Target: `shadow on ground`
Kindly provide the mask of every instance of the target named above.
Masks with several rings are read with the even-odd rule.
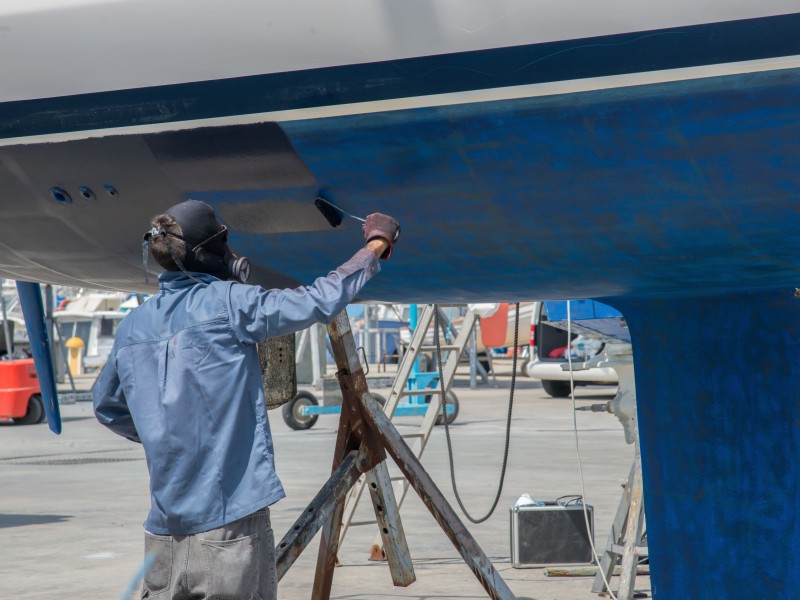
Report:
[[[0,528],[8,528],[32,525],[36,525],[65,522],[73,517],[70,515],[42,515],[20,514],[8,514],[0,513]]]

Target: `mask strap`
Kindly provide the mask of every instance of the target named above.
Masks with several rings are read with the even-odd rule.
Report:
[[[163,227],[154,227],[143,236],[142,247],[142,265],[144,273],[144,281],[145,285],[149,284],[148,269],[149,247],[150,240],[153,235],[163,235],[166,233]]]
[[[168,251],[173,261],[184,274],[192,280],[197,283],[204,283],[199,280],[193,276],[186,269],[183,263],[178,256],[171,243],[169,239],[171,234],[169,232],[165,232],[165,240]]]
[[[142,243],[142,265],[144,273],[144,284],[147,285],[149,284],[148,269],[149,242],[149,239],[145,238]]]
[[[203,241],[197,244],[192,248],[192,252],[195,252],[206,244],[222,234],[225,234],[225,241],[227,241],[227,231],[228,231],[226,226],[222,226],[222,229],[218,232],[209,237]],[[183,241],[188,241],[187,239]]]
[[[153,235],[163,235],[167,249],[173,261],[180,270],[188,277],[196,283],[203,283],[188,272],[183,263],[178,256],[169,239],[170,237],[174,237],[186,242],[192,243],[179,235],[166,231],[162,226],[154,227],[144,235],[142,246],[142,263],[144,271],[144,283],[148,285],[149,281],[147,268],[149,253],[149,244]]]
[[[197,243],[195,241],[180,235],[167,231],[162,231],[165,235],[173,237],[193,246],[191,249],[192,252],[195,252],[201,248],[206,244],[221,235],[225,234],[225,241],[227,241],[227,227],[222,225],[222,229],[201,242]]]

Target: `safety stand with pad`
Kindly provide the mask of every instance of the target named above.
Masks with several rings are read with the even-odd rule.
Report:
[[[344,310],[327,326],[343,398],[331,476],[276,548],[278,580],[282,578],[320,529],[322,530],[312,595],[312,600],[327,600],[330,595],[339,542],[346,497],[361,475],[365,474],[392,579],[396,586],[408,586],[416,579],[385,460],[388,453],[491,598],[507,600],[513,599],[514,595],[389,419],[380,405],[369,393],[347,314]]]
[[[632,349],[627,345],[608,345],[605,358],[594,358],[583,364],[587,367],[612,366],[617,373],[619,382],[617,394],[606,406],[606,410],[616,415],[623,425],[626,441],[634,445],[635,456],[605,547],[602,552],[591,592],[610,596],[607,585],[619,561],[620,565],[619,587],[615,596],[620,600],[632,600],[636,594],[634,589],[639,559],[649,555],[646,539],[641,452],[640,448],[636,405],[636,389]]]
[[[634,587],[639,557],[647,556],[648,550],[645,541],[643,523],[644,519],[641,459],[637,444],[636,456],[623,492],[606,546],[602,553],[591,591],[601,595],[609,594],[606,582],[611,580],[611,576],[618,561],[621,562],[619,586],[616,596],[619,600],[631,600],[635,595]]]
[[[416,458],[420,458],[426,447],[434,426],[443,420],[441,388],[447,390],[448,408],[452,410],[457,398],[450,390],[460,359],[466,350],[477,320],[475,313],[468,310],[458,331],[440,308],[435,305],[426,305],[413,332],[408,349],[403,355],[384,410],[388,418],[392,421],[403,397],[428,395],[430,399],[417,432],[402,434]],[[438,385],[439,372],[435,371],[435,377],[425,374],[413,374],[413,367],[421,353],[428,351],[436,351],[436,346],[425,346],[426,335],[434,327],[434,310],[439,310],[439,318],[452,338],[451,343],[439,346],[442,354],[447,356],[443,368],[444,386]],[[343,543],[346,534],[351,526],[372,525],[376,522],[372,520],[357,521],[353,519],[363,491],[370,488],[367,477],[361,477],[346,498],[339,544]],[[398,506],[402,505],[409,487],[407,477],[399,476],[391,478]],[[380,536],[376,535],[370,550],[370,560],[385,560],[385,553]],[[457,414],[446,410],[451,424]],[[413,390],[409,384],[413,376],[418,386]]]

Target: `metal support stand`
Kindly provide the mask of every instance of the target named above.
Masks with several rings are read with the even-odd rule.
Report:
[[[617,395],[604,408],[618,417],[623,426],[627,442],[635,446],[635,457],[605,548],[602,553],[599,567],[591,591],[602,594],[608,591],[602,575],[609,581],[617,563],[621,558],[619,589],[616,595],[619,600],[632,600],[634,593],[634,587],[639,557],[647,554],[647,547],[644,538],[644,504],[641,460],[636,413],[636,395],[633,359],[630,346],[626,344],[607,344],[604,357],[588,361],[585,366],[612,366],[618,374],[619,384]]]
[[[367,473],[367,483],[378,523],[383,536],[384,548],[395,585],[406,586],[414,581],[415,577],[393,490],[384,461],[387,454],[391,456],[492,599],[512,600],[514,596],[504,581],[385,414],[369,392],[347,315],[343,310],[328,327],[343,400],[331,477],[279,544],[277,550],[277,567],[279,580],[285,574],[319,529],[322,528],[312,599],[327,600],[330,595],[346,495],[362,473]]]
[[[477,356],[477,333],[474,327],[470,334],[470,352],[469,356],[470,372],[470,381],[469,385],[470,389],[477,389],[477,369],[478,365]]]
[[[318,390],[322,389],[322,370],[320,358],[319,335],[317,324],[311,326],[308,330],[310,338],[312,366],[312,387]]]
[[[322,362],[320,359],[320,350],[318,325],[314,324],[297,335],[295,355],[295,362],[299,363],[303,360],[306,350],[310,345],[311,361],[311,380],[311,385],[314,389],[319,390],[323,389],[322,380],[324,374]]]
[[[51,284],[45,284],[43,293],[45,316],[45,326],[50,344],[49,350],[54,362],[55,380],[59,383],[63,383],[64,379],[64,373],[56,352],[56,344],[54,332],[55,322],[53,316],[54,306],[53,289]],[[68,371],[67,362],[62,367]]]
[[[642,477],[641,472],[641,457],[637,449],[636,456],[617,511],[608,539],[606,547],[602,554],[600,563],[591,591],[599,594],[607,592],[601,571],[609,582],[618,560],[622,558],[620,572],[619,588],[616,595],[619,600],[631,600],[633,596],[637,565],[639,556],[646,553],[646,547],[643,542],[643,522],[644,518]]]

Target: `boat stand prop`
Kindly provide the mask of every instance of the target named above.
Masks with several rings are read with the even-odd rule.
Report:
[[[594,411],[606,411],[615,414],[622,424],[627,443],[635,445],[635,456],[605,548],[602,552],[591,591],[600,595],[610,595],[606,583],[610,581],[617,563],[621,562],[619,588],[616,594],[617,600],[632,600],[636,595],[634,588],[640,557],[649,556],[644,525],[645,520],[641,456],[638,429],[635,378],[632,349],[629,344],[608,344],[604,356],[593,358],[580,365],[580,369],[595,367],[613,367],[617,373],[619,382],[616,397],[607,403],[584,408]]]
[[[393,582],[397,586],[408,586],[416,579],[385,459],[389,454],[492,599],[511,600],[515,598],[511,591],[379,405],[371,396],[359,359],[347,314],[343,310],[328,327],[343,400],[331,476],[276,548],[278,580],[283,577],[321,527],[322,531],[312,595],[312,600],[327,600],[330,596],[334,569],[339,548],[339,537],[346,496],[362,473],[366,473],[373,504]]]

